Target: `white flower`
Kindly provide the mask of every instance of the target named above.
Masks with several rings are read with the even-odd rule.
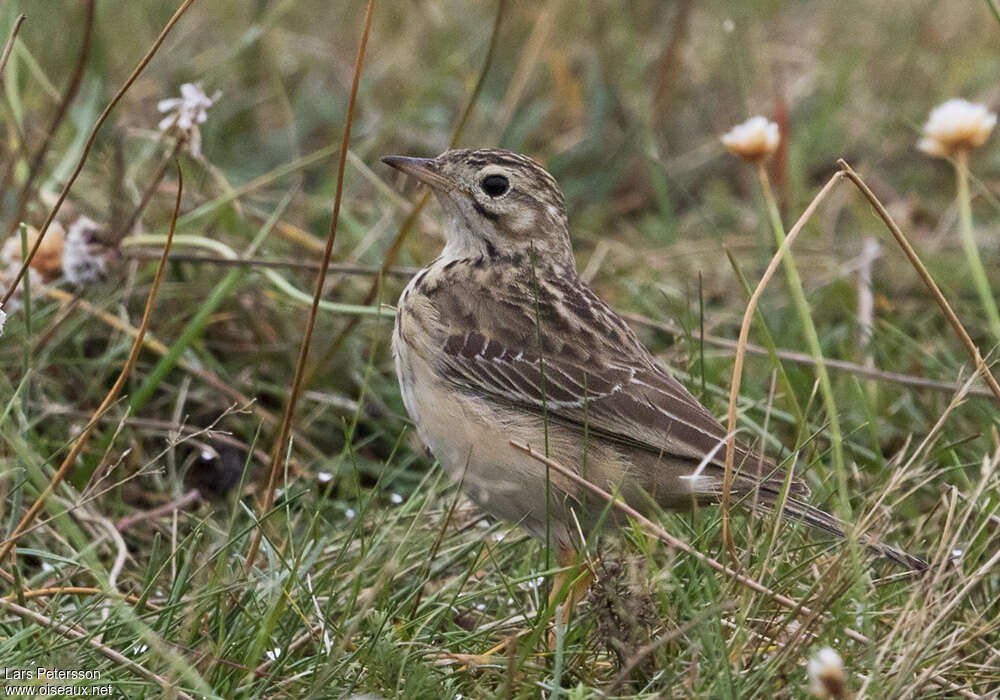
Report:
[[[936,157],[948,157],[958,151],[971,149],[980,146],[986,141],[997,122],[997,114],[989,111],[986,105],[975,103],[962,99],[950,99],[932,110],[926,123],[923,128],[923,136],[918,143],[918,148],[927,154]]]
[[[345,517],[350,520],[355,518],[357,514],[355,510],[351,508],[347,508],[344,513]]]
[[[837,651],[829,647],[823,647],[808,662],[807,671],[810,682],[810,692],[818,698],[844,698],[846,692],[843,660]]]
[[[762,116],[756,116],[735,126],[731,130],[721,137],[722,142],[730,152],[748,162],[760,162],[771,156],[776,150],[780,142],[780,135],[778,125]]]
[[[189,150],[196,157],[201,156],[201,137],[198,125],[204,123],[207,119],[207,111],[221,97],[221,92],[218,91],[210,97],[204,92],[200,83],[185,83],[180,86],[181,97],[160,100],[157,106],[158,111],[167,114],[160,122],[158,126],[160,131],[167,132],[175,128],[187,137]]]
[[[397,505],[402,503],[404,499],[400,494],[396,493],[392,493],[390,497],[390,502]]]
[[[326,484],[333,480],[333,474],[325,471],[322,471],[317,474],[318,481],[322,484]]]
[[[277,647],[271,650],[267,650],[265,653],[266,657],[272,662],[276,660],[280,657],[282,652],[281,648]]]
[[[107,255],[109,251],[102,241],[102,228],[88,217],[80,216],[69,228],[62,251],[62,265],[63,275],[73,284],[80,286],[102,281],[107,277],[108,267]]]

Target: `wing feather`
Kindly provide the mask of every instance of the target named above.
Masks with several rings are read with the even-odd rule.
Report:
[[[501,401],[569,425],[587,429],[590,434],[647,451],[700,461],[714,452],[709,463],[722,468],[726,451],[717,447],[727,439],[724,427],[679,381],[661,368],[628,325],[581,281],[541,277],[532,293],[518,293],[527,285],[484,285],[472,290],[456,279],[434,289],[434,301],[445,336],[441,341],[437,372],[458,390]],[[743,446],[736,447],[736,463],[745,477],[761,468],[769,481],[782,478],[773,465]]]

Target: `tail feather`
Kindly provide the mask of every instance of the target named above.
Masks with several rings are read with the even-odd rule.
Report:
[[[848,527],[844,522],[835,516],[811,505],[793,498],[787,498],[784,503],[783,516],[803,523],[841,538],[845,538]],[[927,562],[894,546],[873,541],[865,535],[858,536],[858,541],[874,554],[887,558],[913,571],[925,571],[928,567]],[[761,490],[762,505],[773,512],[776,511],[778,494]]]

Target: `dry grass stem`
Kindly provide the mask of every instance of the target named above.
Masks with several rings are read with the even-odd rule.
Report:
[[[244,267],[268,269],[299,269],[317,271],[321,270],[319,262],[307,260],[247,258],[235,258],[178,252],[171,256],[173,262],[200,263],[215,265],[222,267]],[[378,266],[346,263],[331,263],[327,268],[328,273],[347,275],[370,276],[383,275],[408,279],[418,272],[420,268],[396,266],[383,270]],[[148,259],[159,256],[159,252],[154,250],[133,250],[127,249],[122,251],[124,257],[136,259]]]
[[[295,368],[291,389],[271,455],[271,464],[261,506],[262,517],[266,515],[273,503],[278,477],[283,471],[286,463],[287,449],[295,407],[302,389],[304,376],[314,329],[337,231],[341,206],[345,171],[357,94],[374,11],[374,0],[368,0],[365,13],[364,24],[356,60],[338,163],[336,186],[330,230],[317,277],[313,301]],[[255,530],[246,557],[245,570],[252,568],[262,537],[262,525]]]
[[[12,50],[18,33],[26,17],[23,13],[18,15],[14,22],[12,29],[4,46],[2,54],[0,54],[0,85],[3,82],[7,63]]]
[[[744,312],[736,349],[727,416],[727,434],[730,436],[726,443],[725,464],[721,504],[722,512],[722,530],[724,543],[736,563],[735,549],[730,530],[730,493],[734,467],[737,406],[749,329],[760,298],[766,286],[775,273],[784,255],[823,200],[842,178],[844,174],[836,172],[813,199],[787,235],[784,241],[775,253],[748,302]]]

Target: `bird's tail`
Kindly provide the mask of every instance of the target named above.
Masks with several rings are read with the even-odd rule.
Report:
[[[811,505],[793,498],[786,498],[782,511],[783,517],[798,521],[841,538],[845,538],[848,527],[844,522],[835,516]],[[858,536],[858,541],[874,554],[887,558],[909,569],[916,571],[925,571],[928,567],[927,562],[896,547],[871,540],[868,536]],[[758,504],[771,511],[776,513],[779,494],[761,488]]]

